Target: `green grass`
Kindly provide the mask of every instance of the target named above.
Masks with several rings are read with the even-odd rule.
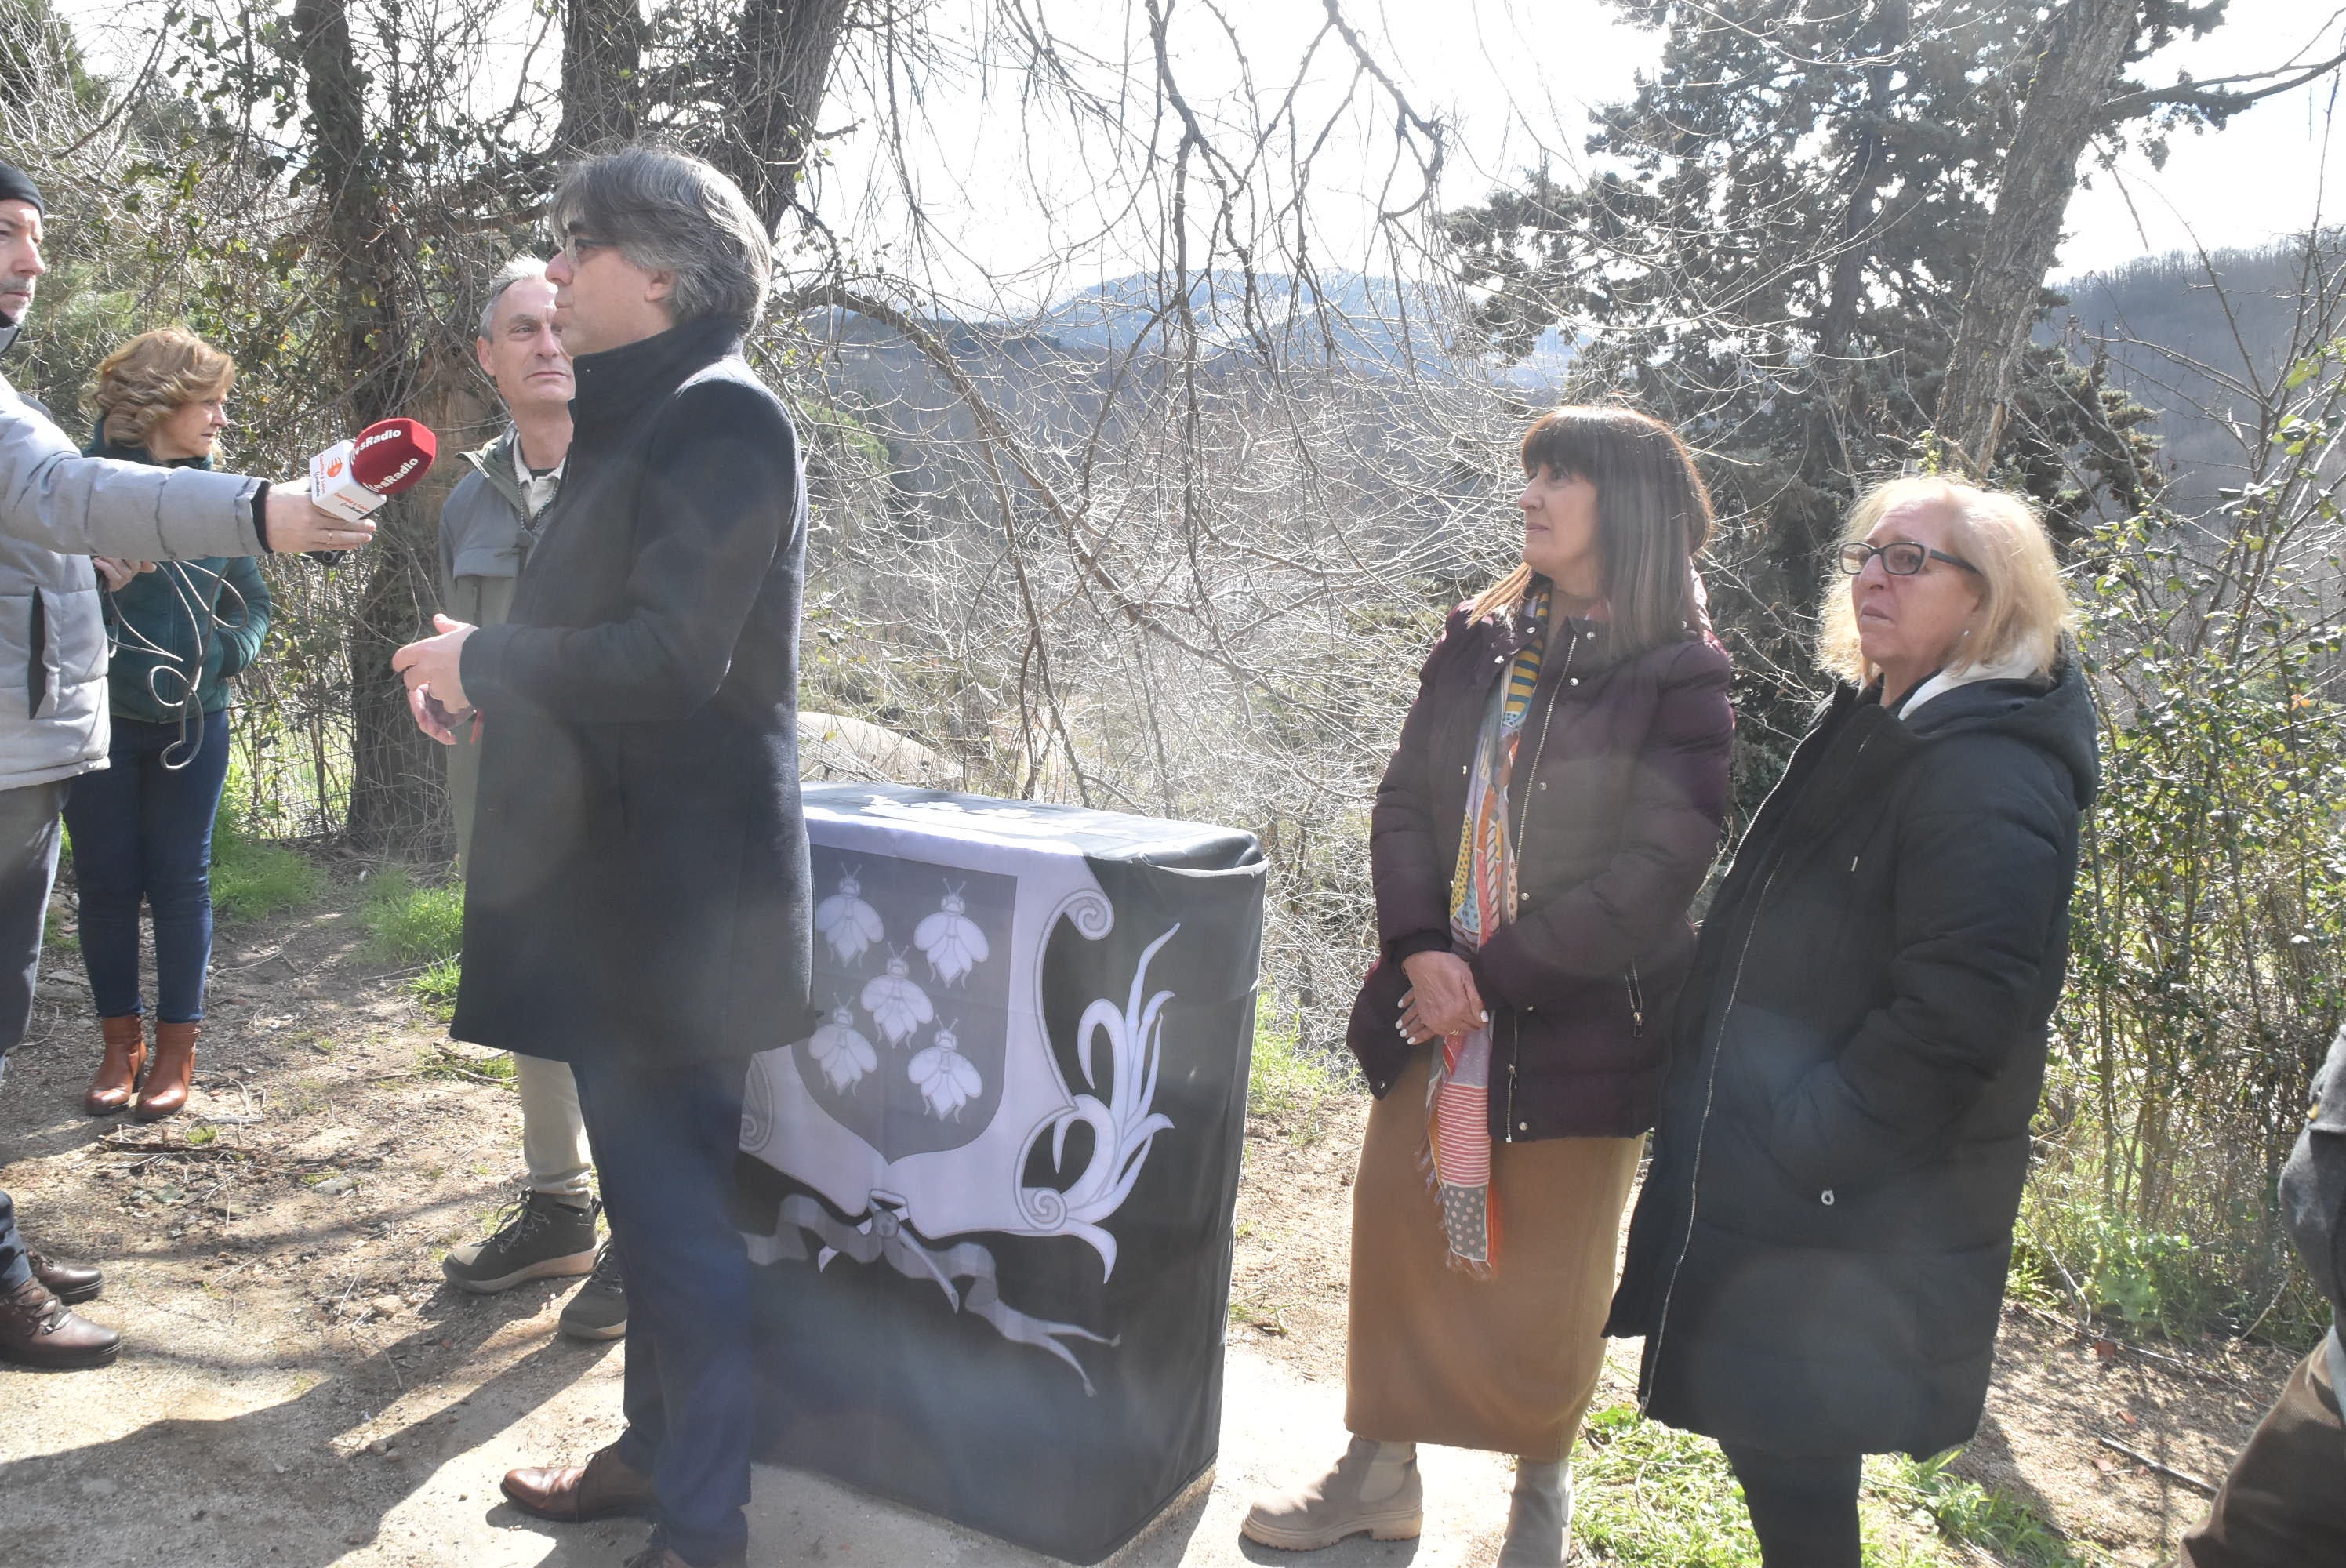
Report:
[[[362,917],[370,933],[370,949],[376,958],[388,962],[432,965],[455,958],[461,950],[464,893],[461,884],[419,888],[404,867],[391,866],[370,878],[362,906]]]
[[[1626,1403],[1592,1412],[1575,1456],[1576,1533],[1595,1561],[1651,1568],[1760,1568],[1760,1554],[1738,1483],[1714,1442],[1645,1420]],[[2070,1543],[2026,1505],[1947,1471],[1952,1454],[1922,1462],[1893,1456],[1868,1460],[1861,1502],[1866,1563],[1876,1568],[1953,1568],[1983,1553],[2011,1568],[2101,1568],[2108,1560]]]
[[[1716,1444],[1640,1419],[1634,1407],[1621,1404],[1590,1414],[1574,1460],[1575,1535],[1601,1561],[1658,1568],[1700,1563],[1705,1568],[1759,1568],[1760,1556],[1739,1490]]]
[[[416,1076],[473,1082],[486,1082],[510,1088],[515,1086],[516,1070],[513,1056],[503,1052],[477,1056],[444,1045],[436,1045],[421,1052]]]
[[[1900,1456],[1875,1462],[1888,1467],[1889,1474],[1876,1477],[1876,1491],[1888,1497],[1909,1494],[1947,1539],[1985,1553],[2014,1568],[2096,1568],[2109,1560],[2093,1549],[2074,1544],[2033,1510],[2004,1494],[1947,1471],[1952,1452],[1919,1462]]]
[[[258,919],[299,909],[317,901],[324,881],[318,868],[296,850],[263,841],[235,841],[222,847],[216,839],[211,883],[214,906],[222,916],[235,920]]]
[[[233,778],[222,797],[214,824],[211,887],[215,911],[230,920],[256,919],[296,910],[317,901],[324,882],[320,870],[301,852],[257,836],[250,830],[245,797]]]
[[[461,959],[453,956],[434,961],[421,972],[409,981],[406,988],[444,1023],[452,1018],[461,974]]]
[[[1267,1001],[1258,1006],[1249,1081],[1247,1108],[1249,1116],[1274,1125],[1297,1138],[1316,1137],[1324,1128],[1328,1110],[1350,1091],[1349,1076],[1336,1061],[1302,1044],[1298,1015]]]

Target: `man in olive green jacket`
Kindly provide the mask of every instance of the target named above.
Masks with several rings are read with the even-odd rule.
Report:
[[[542,262],[520,259],[507,265],[492,284],[481,320],[475,356],[498,390],[514,422],[500,437],[464,457],[472,469],[448,495],[441,518],[441,554],[448,616],[474,626],[493,626],[506,620],[519,576],[556,491],[571,438],[572,371],[551,321],[553,291]],[[571,1070],[566,1064],[515,1054],[527,1187],[493,1236],[451,1250],[443,1267],[451,1282],[477,1293],[495,1293],[530,1279],[592,1273],[560,1315],[564,1332],[589,1339],[617,1339],[625,1332],[626,1303],[616,1254],[597,1248],[589,1154]],[[449,755],[449,784],[461,855],[470,855],[479,754],[469,727],[458,727]]]

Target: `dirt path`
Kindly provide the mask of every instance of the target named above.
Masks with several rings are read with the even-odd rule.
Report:
[[[2106,1433],[2140,1454],[2195,1477],[2218,1481],[2298,1358],[2269,1347],[2222,1343],[2137,1348],[2116,1344],[2041,1310],[2016,1304],[2007,1308],[1988,1407],[1980,1434],[1951,1468],[2033,1509],[2073,1541],[2099,1550],[2126,1568],[2149,1568],[2170,1558],[2176,1537],[2206,1516],[2207,1494],[2127,1459],[2096,1441]],[[1233,1274],[1231,1343],[1250,1346],[1313,1379],[1342,1380],[1350,1184],[1368,1105],[1361,1099],[1333,1110],[1321,1131],[1252,1127]],[[1638,1340],[1615,1345],[1595,1408],[1634,1403]]]
[[[441,1283],[444,1247],[479,1234],[518,1176],[518,1109],[479,1051],[446,1044],[438,1021],[364,952],[352,888],[339,885],[321,907],[286,921],[223,927],[192,1115],[154,1126],[82,1116],[77,1100],[97,1049],[74,955],[54,954],[34,1026],[0,1095],[0,1151],[29,1237],[53,1253],[105,1263],[108,1288],[90,1314],[132,1336],[125,1359],[103,1372],[44,1377],[0,1368],[0,1564],[393,1565],[471,1562],[614,1565],[641,1536],[637,1525],[565,1532],[528,1522],[494,1497],[494,1476],[507,1464],[592,1450],[616,1424],[619,1350],[561,1339],[553,1324],[566,1287],[528,1286],[497,1298],[467,1298]],[[2218,1478],[2290,1359],[2256,1349],[2101,1349],[2066,1326],[2018,1309],[2009,1317],[1986,1428],[1956,1468],[2024,1502],[2128,1568],[2157,1563],[2205,1500],[2097,1445],[2104,1431],[2181,1471]],[[1340,1100],[1311,1136],[1275,1125],[1252,1128],[1240,1203],[1230,1331],[1233,1347],[1316,1390],[1341,1385],[1349,1186],[1366,1102]],[[1617,1351],[1598,1406],[1629,1399],[1635,1347]]]

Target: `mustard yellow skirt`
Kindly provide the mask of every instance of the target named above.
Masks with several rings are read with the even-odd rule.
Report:
[[[1408,1441],[1511,1453],[1536,1461],[1556,1461],[1567,1454],[1597,1386],[1606,1345],[1601,1333],[1613,1291],[1618,1228],[1642,1151],[1643,1138],[1565,1138],[1494,1145],[1492,1177],[1503,1228],[1494,1277],[1481,1279],[1451,1267],[1434,1197],[1417,1162],[1424,1139],[1431,1054],[1425,1051],[1371,1112],[1355,1183],[1349,1308],[1347,1428],[1356,1435],[1384,1442]]]

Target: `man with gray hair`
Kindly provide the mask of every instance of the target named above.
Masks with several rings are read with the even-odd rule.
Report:
[[[504,626],[475,627],[442,617],[440,634],[397,653],[421,724],[444,739],[476,711],[482,720],[479,816],[466,891],[464,969],[452,1033],[458,1038],[571,1064],[627,1290],[624,1433],[585,1465],[509,1472],[505,1493],[526,1512],[563,1521],[648,1512],[656,1532],[631,1568],[744,1563],[753,1418],[749,1258],[729,1213],[748,1057],[810,1035],[811,881],[800,801],[795,715],[806,503],[797,436],[782,407],[742,359],[742,340],[761,311],[771,270],[770,239],[736,187],[706,162],[658,148],[632,147],[574,165],[555,194],[554,320],[575,360],[575,435],[566,475]]]
[[[512,422],[495,440],[464,457],[472,468],[443,504],[440,540],[446,610],[454,620],[477,626],[499,626],[507,620],[520,573],[538,538],[538,524],[558,488],[572,434],[569,402],[574,388],[570,361],[553,325],[554,290],[542,261],[522,257],[508,262],[492,280],[480,319],[475,358],[497,388]],[[590,1155],[572,1071],[566,1062],[521,1054],[514,1056],[527,1185],[490,1236],[450,1249],[443,1271],[461,1289],[493,1295],[533,1279],[589,1275],[559,1316],[563,1332],[594,1341],[618,1338],[625,1332],[626,1301],[617,1250],[597,1248]],[[447,771],[461,855],[469,864],[478,775],[478,749],[469,724],[454,728]]]

